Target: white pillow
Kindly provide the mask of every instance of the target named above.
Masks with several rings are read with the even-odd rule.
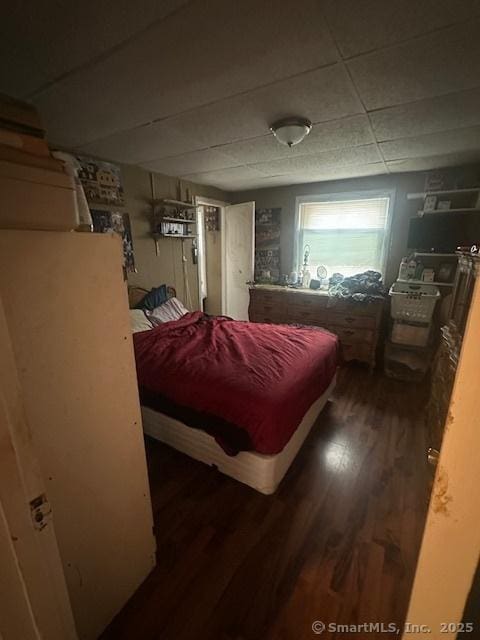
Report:
[[[132,333],[140,332],[142,331],[151,330],[153,327],[152,323],[150,322],[142,309],[134,309],[130,311],[130,320]]]
[[[189,310],[183,305],[181,301],[174,297],[173,297],[152,311],[147,312],[147,315],[153,324],[165,323],[173,320],[177,320],[184,316]]]

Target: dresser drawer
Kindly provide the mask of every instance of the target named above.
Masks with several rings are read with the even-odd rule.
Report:
[[[264,314],[250,314],[249,316],[250,322],[269,324],[286,324],[284,317],[277,316],[273,315]]]
[[[373,351],[371,346],[367,344],[355,343],[357,344],[348,344],[341,342],[341,351],[344,361],[354,360],[358,360],[363,361],[368,363],[372,363],[374,359]]]
[[[327,307],[328,301],[328,296],[298,292],[288,292],[287,297],[288,305],[297,307],[301,309],[322,309]]]
[[[322,318],[322,314],[317,312],[314,308],[303,308],[296,306],[291,306],[288,310],[288,322],[292,324],[299,324],[312,325],[323,326]]]
[[[287,294],[282,290],[274,291],[276,290],[262,289],[250,289],[250,299],[253,304],[273,304],[284,305],[286,304]]]
[[[328,310],[328,323],[339,327],[352,328],[375,329],[376,325],[376,318],[368,315],[351,315]]]
[[[282,304],[277,304],[274,302],[261,302],[250,304],[249,313],[250,317],[257,316],[263,317],[266,316],[274,318],[277,321],[285,319],[286,311],[286,306]]]
[[[354,344],[361,343],[371,345],[373,344],[374,336],[374,332],[368,329],[358,328],[350,328],[337,326],[329,324],[328,326],[330,331],[338,336],[342,344]]]
[[[368,317],[376,318],[381,311],[382,307],[382,303],[375,302],[367,303],[353,302],[348,300],[336,298],[330,298],[329,307],[331,312],[342,314],[342,315],[355,317],[360,316],[370,316]]]

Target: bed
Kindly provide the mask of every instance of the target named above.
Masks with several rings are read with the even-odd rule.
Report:
[[[197,311],[185,314],[177,320],[157,323],[151,328],[140,327],[133,335],[144,430],[146,434],[204,463],[217,467],[219,471],[265,494],[274,493],[334,389],[338,357],[338,339],[332,334],[320,328],[282,325],[266,325],[237,321],[224,317],[212,317]],[[130,305],[135,306],[139,291],[129,291]]]

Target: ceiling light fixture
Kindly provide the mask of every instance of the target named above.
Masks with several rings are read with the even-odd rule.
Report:
[[[279,142],[287,146],[291,147],[301,142],[310,132],[312,128],[312,124],[308,119],[297,117],[289,117],[273,123],[270,127],[270,129]]]

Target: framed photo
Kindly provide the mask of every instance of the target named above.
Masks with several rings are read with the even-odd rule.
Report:
[[[451,201],[447,200],[442,200],[438,202],[437,209],[440,210],[449,210],[451,206]]]
[[[94,232],[101,233],[116,233],[121,236],[123,245],[124,262],[124,266],[127,272],[136,272],[130,218],[128,213],[115,212],[91,209]]]

